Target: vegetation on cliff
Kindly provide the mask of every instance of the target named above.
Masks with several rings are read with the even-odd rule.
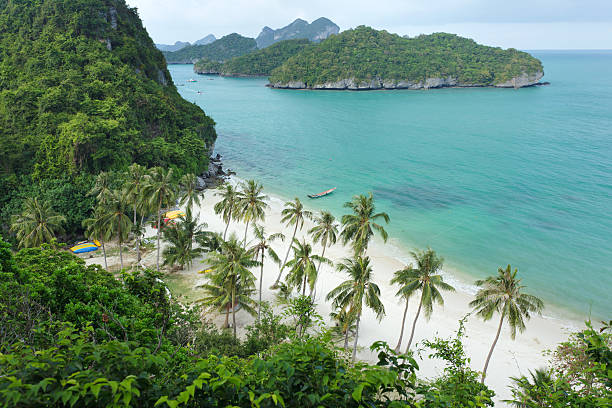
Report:
[[[252,52],[248,54],[230,59],[224,63],[208,60],[201,60],[195,63],[194,70],[197,73],[217,73],[226,76],[269,76],[272,71],[283,64],[286,60],[302,51],[311,44],[309,40],[305,39],[297,39],[278,42],[266,48]]]
[[[203,45],[191,45],[183,48],[175,52],[163,52],[167,62],[172,64],[175,63],[193,63],[200,59],[205,59],[222,62],[235,57],[249,53],[257,49],[257,45],[255,39],[242,36],[236,33],[232,33],[209,44]]]
[[[513,49],[506,50],[480,45],[474,41],[451,34],[439,33],[411,38],[404,38],[397,35],[363,26],[330,37],[316,46],[307,48],[287,61],[271,73],[270,80],[271,84],[285,85],[292,82],[303,83],[306,88],[353,78],[356,83],[369,83],[374,80],[395,83],[401,82],[424,83],[428,78],[455,79],[458,85],[486,86],[498,84],[507,81],[524,73],[530,74],[543,71],[540,61],[526,53]]]
[[[94,175],[101,171],[125,168],[133,162],[148,166],[174,167],[178,175],[189,172],[198,174],[207,167],[207,149],[216,139],[214,123],[199,107],[182,99],[173,84],[161,52],[156,49],[134,9],[128,7],[123,0],[47,0],[41,1],[9,0],[0,2],[0,149],[0,216],[5,220],[18,210],[25,198],[40,195],[58,211],[68,216],[67,233],[75,232],[91,206],[91,200],[86,195],[92,186]]]

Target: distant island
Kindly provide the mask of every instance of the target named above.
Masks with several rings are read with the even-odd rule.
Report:
[[[338,34],[340,30],[339,26],[327,18],[322,17],[309,24],[307,21],[298,18],[290,24],[280,29],[274,30],[269,27],[264,27],[256,39],[258,48],[262,49],[281,41],[295,39],[306,39],[312,42],[319,42],[334,34]]]
[[[448,87],[492,87],[517,88],[534,85],[544,76],[541,62],[529,54],[515,49],[503,49],[481,45],[472,40],[452,34],[438,33],[408,38],[363,26],[330,37],[317,45],[306,48],[289,59],[271,73],[269,86],[274,88],[299,89],[369,90],[376,89],[422,89]]]
[[[297,54],[313,43],[306,39],[296,39],[294,40],[286,40],[278,42],[266,48],[262,49],[237,57],[235,57],[225,62],[220,62],[207,59],[201,59],[194,64],[194,72],[201,74],[216,74],[224,76],[249,77],[250,76],[269,76],[273,70],[280,66],[291,57]]]
[[[200,45],[190,45],[174,52],[163,52],[167,63],[172,64],[186,64],[193,63],[200,59],[204,58],[213,61],[222,62],[229,59],[249,53],[258,49],[255,39],[242,36],[236,33],[232,33],[208,44]]]
[[[160,51],[174,52],[191,45],[203,45],[209,44],[216,41],[216,37],[212,34],[210,34],[196,41],[192,44],[190,42],[176,41],[173,45],[165,44],[154,44]]]

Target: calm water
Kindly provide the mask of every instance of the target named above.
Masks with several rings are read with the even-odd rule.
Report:
[[[226,166],[236,170],[243,179],[253,177],[263,182],[267,190],[287,198],[298,196],[314,205],[330,209],[337,215],[342,214],[342,204],[354,194],[373,191],[380,209],[389,212],[392,221],[387,230],[405,248],[431,246],[445,257],[447,266],[471,280],[494,273],[498,267],[510,263],[518,268],[529,289],[549,302],[585,316],[591,310],[595,317],[610,318],[612,304],[612,52],[567,52],[533,52],[543,61],[549,86],[515,90],[483,89],[451,89],[422,91],[352,92],[272,90],[264,87],[266,80],[194,76],[190,64],[169,67],[183,97],[196,103],[215,119],[219,135],[216,150],[223,155]],[[305,195],[335,186],[339,188],[332,196],[312,202]],[[195,77],[199,82],[189,83],[185,80]]]

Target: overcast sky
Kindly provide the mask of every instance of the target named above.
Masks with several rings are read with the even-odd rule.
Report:
[[[210,33],[218,37],[234,32],[255,38],[263,27],[279,28],[286,25],[298,17],[310,21],[322,16],[329,18],[343,30],[363,24],[395,33],[413,35],[442,31],[454,33],[472,38],[483,44],[524,49],[612,49],[612,0],[368,0],[312,0],[306,1],[280,0],[127,0],[129,5],[138,8],[140,16],[154,42],[171,44],[178,40],[192,42]]]

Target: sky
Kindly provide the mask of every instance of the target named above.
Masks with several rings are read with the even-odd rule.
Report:
[[[193,42],[211,33],[218,38],[234,32],[250,37],[256,37],[265,25],[275,29],[285,26],[297,18],[301,18],[310,22],[319,17],[327,17],[339,25],[342,30],[364,25],[398,34],[411,36],[436,32],[449,32],[472,38],[483,44],[495,46],[532,50],[541,49],[612,49],[612,0],[367,0],[214,0],[126,0],[129,5],[137,8],[147,30],[156,43],[173,44],[176,40]]]

